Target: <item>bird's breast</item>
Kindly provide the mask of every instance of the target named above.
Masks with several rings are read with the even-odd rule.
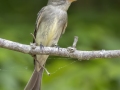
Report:
[[[59,38],[62,31],[62,24],[60,24],[60,19],[57,17],[53,17],[55,18],[44,19],[46,20],[43,19],[38,29],[36,37],[36,40],[39,45],[41,43],[45,46],[51,46],[53,44],[57,43]]]

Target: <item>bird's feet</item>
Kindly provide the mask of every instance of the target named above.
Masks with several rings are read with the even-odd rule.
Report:
[[[43,53],[44,45],[43,47],[42,43],[40,43],[40,51],[41,49]]]

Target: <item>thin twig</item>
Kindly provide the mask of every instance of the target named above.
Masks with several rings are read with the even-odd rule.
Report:
[[[78,41],[78,36],[75,36],[74,39],[73,46],[71,47],[76,48],[76,45]]]

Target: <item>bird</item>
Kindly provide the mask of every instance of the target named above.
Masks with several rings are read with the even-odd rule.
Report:
[[[38,46],[46,46],[46,47],[48,46],[53,47],[51,46],[57,45],[59,39],[62,34],[64,34],[65,30],[67,26],[67,22],[68,18],[67,11],[70,6],[72,2],[77,1],[75,0],[48,0],[48,2],[46,6],[45,6],[38,12],[37,17],[36,23],[35,25],[34,36],[33,43],[35,43],[37,47]],[[25,90],[41,90],[41,86],[42,74],[44,70],[44,68],[43,68],[45,65],[47,59],[49,55],[34,55],[34,70],[32,75],[30,79],[24,89]]]

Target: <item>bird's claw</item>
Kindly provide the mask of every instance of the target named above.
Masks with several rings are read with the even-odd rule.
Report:
[[[40,50],[44,51],[43,50],[44,46],[43,47],[42,43],[40,43]]]

